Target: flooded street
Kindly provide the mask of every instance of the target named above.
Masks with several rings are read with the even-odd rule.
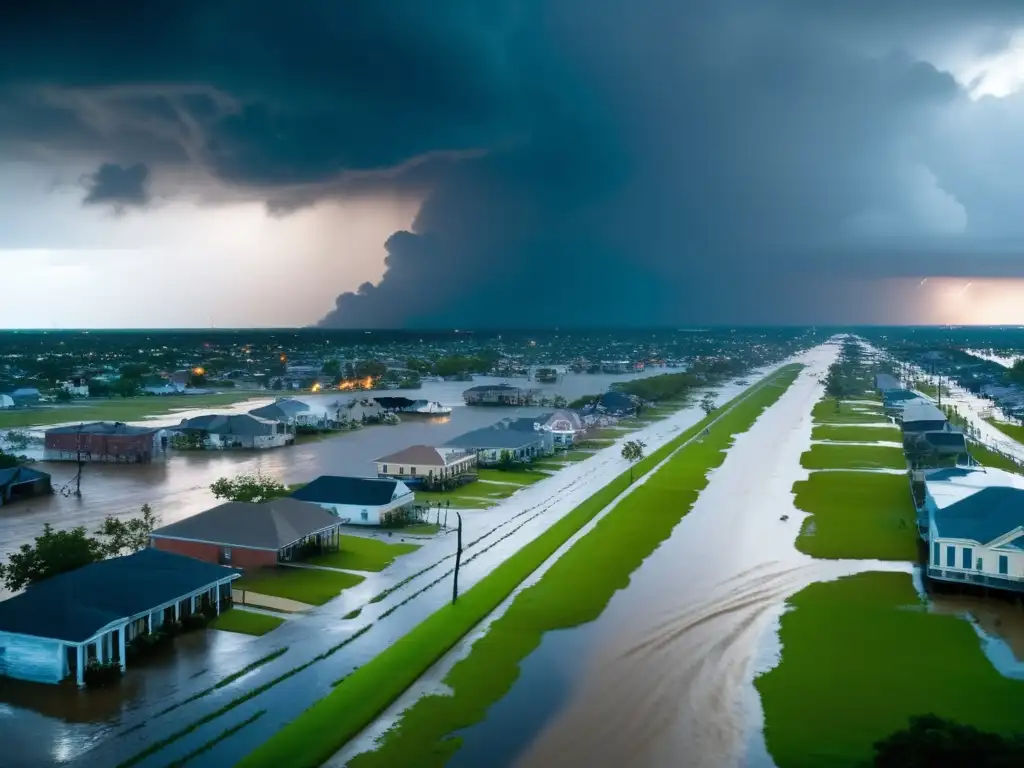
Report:
[[[536,415],[552,408],[514,408],[464,407],[461,393],[470,386],[499,380],[479,379],[473,382],[424,383],[423,389],[375,393],[434,400],[454,408],[450,416],[438,418],[407,417],[397,426],[376,425],[324,439],[266,451],[171,452],[149,465],[86,465],[82,477],[82,498],[58,491],[51,496],[26,500],[0,509],[0,558],[17,549],[21,544],[30,543],[48,521],[57,529],[83,525],[92,532],[108,514],[127,516],[136,515],[143,503],[149,503],[163,524],[170,524],[211,507],[216,503],[208,486],[220,477],[259,470],[286,483],[306,482],[322,474],[369,476],[375,475],[374,459],[417,443],[439,445],[464,432],[494,423],[504,417]],[[542,385],[523,381],[523,386],[538,386],[550,396],[561,394],[569,400],[606,390],[613,382],[628,380],[637,376],[569,374],[556,384]],[[77,470],[72,462],[39,462],[36,466],[51,474],[55,488],[70,487]],[[347,400],[350,395],[338,392],[297,398],[321,409],[338,400]],[[269,400],[265,399],[200,411],[189,411],[185,414],[245,412]],[[146,424],[171,425],[181,422],[182,412],[149,420]],[[666,369],[651,369],[640,376],[663,374]],[[0,588],[0,600],[8,595]]]
[[[465,744],[449,764],[465,768],[475,765],[561,766],[723,766],[744,764],[754,754],[761,721],[752,679],[766,632],[780,612],[785,599],[812,581],[831,579],[865,569],[910,571],[910,564],[863,561],[818,561],[796,551],[793,543],[805,515],[793,506],[792,485],[809,474],[799,466],[800,454],[810,446],[811,410],[822,391],[813,374],[824,372],[836,353],[832,346],[816,349],[804,359],[810,365],[777,403],[769,408],[748,433],[740,435],[692,509],[662,546],[631,577],[629,587],[616,594],[597,622],[549,635],[522,666],[522,674],[508,695],[490,710],[484,722],[460,734]]]

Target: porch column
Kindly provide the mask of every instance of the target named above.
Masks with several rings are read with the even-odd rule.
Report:
[[[180,621],[180,601],[176,601],[174,605],[175,613],[175,621]]]
[[[84,686],[84,650],[83,645],[79,644],[76,648],[76,680],[79,687]]]
[[[215,598],[214,601],[216,608],[216,615],[220,615],[220,589],[222,582],[218,582],[214,589]]]
[[[147,633],[152,633],[152,618],[153,614],[151,610],[147,615]]]
[[[118,632],[119,636],[119,661],[122,672],[126,669],[126,640],[125,636],[126,632],[127,624],[125,624],[120,627]]]

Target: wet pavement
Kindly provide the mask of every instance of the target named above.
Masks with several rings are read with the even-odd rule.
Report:
[[[366,626],[372,627],[345,647],[248,700],[226,714],[200,726],[138,765],[165,766],[261,710],[267,710],[257,726],[243,729],[193,761],[189,765],[231,765],[329,691],[335,681],[366,662],[450,599],[450,576],[430,586],[450,569],[455,537],[442,535],[380,574],[374,574],[330,603],[294,618],[264,637],[248,639],[240,647],[209,653],[206,674],[174,683],[158,697],[143,697],[104,722],[76,725],[49,718],[44,721],[28,709],[8,707],[0,712],[0,737],[19,768],[65,762],[83,765],[115,765],[223,707],[227,703],[328,652]],[[627,467],[615,445],[519,492],[488,511],[463,511],[466,548],[459,583],[465,590]],[[704,415],[693,407],[635,433],[653,450]],[[219,690],[164,714],[159,714],[168,707],[210,687],[219,680],[283,646],[287,652]],[[368,428],[357,434],[357,442],[347,436],[256,457],[263,460],[337,444],[361,443],[366,438],[402,431],[405,426]],[[367,602],[382,589],[393,587],[423,569],[428,569],[374,605]],[[730,384],[716,388],[723,401],[745,388]],[[368,459],[401,446],[362,448]],[[488,424],[510,412],[480,409]],[[409,429],[434,430],[439,424],[408,424]],[[356,608],[363,608],[358,618],[349,621],[340,618]],[[32,735],[27,739],[21,724],[33,722]],[[233,456],[202,458],[210,462],[235,460]],[[234,472],[221,466],[212,475]],[[406,600],[411,600],[385,617],[385,613]],[[401,437],[401,445],[419,440]],[[328,460],[314,454],[311,463]],[[460,424],[452,434],[471,428]],[[455,411],[475,413],[477,409],[460,408]],[[322,471],[348,471],[337,466]]]

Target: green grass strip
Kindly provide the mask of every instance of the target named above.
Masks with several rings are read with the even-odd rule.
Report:
[[[778,666],[754,680],[765,711],[765,740],[778,768],[861,768],[872,764],[872,743],[907,726],[910,716],[929,713],[992,732],[1007,733],[1020,729],[1024,707],[1024,681],[1004,678],[984,655],[979,638],[968,622],[956,616],[929,612],[916,592],[909,574],[868,572],[833,581],[812,584],[790,598],[781,620],[780,640],[784,651]]]
[[[261,709],[253,715],[241,722],[226,729],[212,739],[206,742],[198,748],[169,764],[166,768],[181,768],[193,759],[201,755],[210,750],[220,742],[228,738],[242,729],[260,718],[267,711]]]
[[[801,466],[810,470],[827,469],[907,469],[907,462],[902,448],[887,446],[840,445],[827,444],[814,444],[809,451],[804,452],[801,457]]]
[[[832,399],[818,401],[812,411],[812,417],[817,424],[857,424],[890,422],[881,410],[872,409],[868,412],[863,411],[861,406],[855,406],[848,403],[841,403],[838,412],[836,408],[836,401]]]
[[[275,629],[284,622],[283,618],[253,611],[248,611],[237,607],[223,612],[210,622],[208,628],[257,636],[263,635]]]
[[[812,440],[826,440],[846,442],[877,442],[881,441],[902,443],[902,435],[899,429],[895,427],[877,427],[848,425],[835,425],[825,424],[812,427]]]
[[[705,438],[688,446],[666,466],[638,487],[549,569],[539,583],[519,595],[510,609],[473,648],[469,657],[455,666],[445,681],[456,690],[453,697],[426,697],[409,710],[378,751],[356,757],[352,766],[441,765],[454,748],[443,737],[482,718],[488,705],[502,696],[518,674],[518,662],[537,646],[544,631],[578,624],[596,617],[614,592],[628,584],[628,575],[669,534],[706,484],[705,472],[721,463],[734,434],[747,430],[764,408],[774,402],[796,378],[801,366],[786,366],[769,383],[750,389],[732,411],[723,414]],[[316,768],[364,728],[505,599],[527,577],[629,486],[629,473],[625,471],[465,592],[456,605],[442,608],[342,682],[328,695],[239,763],[240,768],[288,765],[292,768]],[[638,464],[637,476],[645,474],[724,412],[722,408]]]
[[[168,713],[184,705],[188,704],[228,685],[247,674],[282,655],[288,650],[288,646],[284,646],[273,651],[253,662],[237,672],[227,676],[212,686],[200,692],[157,713],[157,717]]]
[[[799,550],[813,557],[828,559],[844,559],[915,560],[917,556],[916,514],[907,477],[903,475],[839,471],[835,472],[813,472],[808,479],[794,484],[795,506],[813,516],[805,520],[796,544]]]
[[[972,457],[983,466],[1001,469],[1010,472],[1020,474],[1024,474],[1024,467],[1013,458],[1002,454],[987,448],[973,441],[969,442],[969,452]]]
[[[361,536],[341,535],[339,551],[315,555],[308,559],[309,564],[352,570],[378,572],[388,567],[399,557],[419,549],[421,545],[406,543],[391,543]],[[406,533],[404,528],[395,533]]]

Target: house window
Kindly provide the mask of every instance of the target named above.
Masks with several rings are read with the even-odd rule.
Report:
[[[364,510],[360,513],[361,520],[366,521],[368,520],[368,512]]]
[[[388,470],[388,466],[387,464],[383,464],[382,467],[382,474],[387,474]]]
[[[946,563],[947,567],[955,567],[956,560],[955,555],[955,546],[947,546],[946,553]]]
[[[399,475],[404,475],[405,473],[404,467],[400,467],[399,470]]]
[[[221,555],[222,562],[226,563],[230,563],[232,558],[232,549],[229,547],[223,547]]]
[[[414,466],[412,467],[410,467],[410,474],[414,476],[416,475],[416,467]]]
[[[933,565],[938,566],[940,565],[940,544],[936,542],[933,545]]]
[[[999,556],[998,570],[999,574],[1004,575],[1008,575],[1008,556],[1004,555]]]
[[[962,567],[965,569],[972,569],[972,548],[965,547],[963,548],[962,563]]]
[[[976,562],[976,567],[978,571],[982,571],[984,570],[983,565],[983,560],[980,556]]]

